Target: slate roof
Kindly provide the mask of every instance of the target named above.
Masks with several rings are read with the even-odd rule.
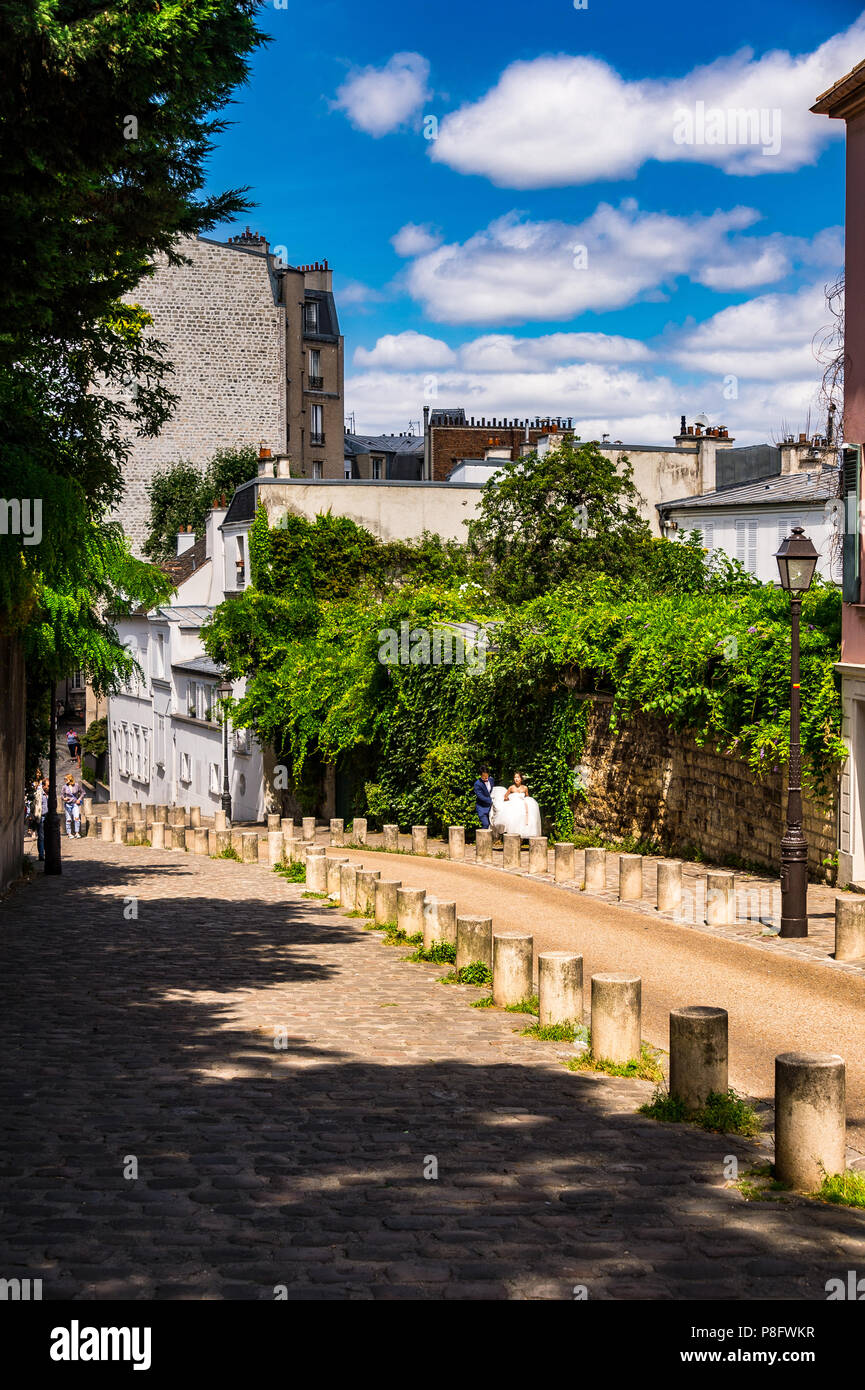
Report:
[[[187,579],[199,568],[203,565],[210,562],[210,557],[206,556],[206,537],[204,535],[182,554],[171,558],[160,563],[160,567],[171,577],[176,587]]]
[[[216,676],[222,676],[223,668],[217,665],[210,657],[205,655],[180,662],[172,663],[172,669],[181,670]]]
[[[366,436],[346,433],[344,441],[344,454],[348,457],[369,453],[409,454],[416,456],[423,454],[424,442],[423,436],[397,435]]]
[[[151,610],[152,616],[165,619],[170,622],[176,622],[182,626],[191,627],[201,627],[212,615],[215,610],[212,606],[204,605],[164,605]]]
[[[840,470],[833,468],[826,468],[813,471],[774,476],[704,494],[692,496],[656,504],[657,509],[664,512],[710,508],[733,508],[782,503],[798,504],[823,502],[839,495]]]

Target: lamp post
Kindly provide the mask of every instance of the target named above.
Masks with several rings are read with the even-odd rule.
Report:
[[[781,915],[780,934],[782,938],[805,937],[808,933],[807,896],[807,844],[802,829],[800,722],[800,622],[802,595],[809,589],[815,571],[818,555],[810,539],[804,536],[803,528],[796,526],[776,553],[782,588],[790,593],[791,625],[791,677],[788,793],[786,830],[781,842]]]
[[[54,701],[54,687],[52,683],[51,690],[48,809],[44,831],[44,874],[49,875],[61,875],[62,869],[60,819],[57,810],[56,740],[58,719]]]
[[[223,722],[223,787],[221,801],[226,818],[226,822],[230,827],[232,807],[229,780],[228,757],[228,718],[227,703],[232,697],[232,686],[227,676],[223,676],[216,691],[222,704]]]

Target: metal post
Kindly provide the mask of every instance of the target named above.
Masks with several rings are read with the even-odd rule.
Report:
[[[781,914],[780,937],[785,938],[799,938],[808,936],[807,896],[807,844],[802,829],[801,762],[800,735],[800,631],[801,597],[794,592],[791,596],[791,664],[790,743],[786,832],[781,840]]]
[[[226,824],[229,828],[231,824],[232,807],[229,778],[228,759],[228,715],[224,710],[223,727],[223,787],[221,799],[222,808],[225,813]]]
[[[56,742],[57,720],[54,698],[54,688],[52,684],[51,691],[48,810],[44,834],[44,874],[49,875],[60,875],[62,870],[60,822],[56,807],[57,797],[56,766]]]

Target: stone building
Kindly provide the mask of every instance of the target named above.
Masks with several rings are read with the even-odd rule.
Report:
[[[186,240],[181,247],[186,263],[174,267],[160,257],[154,275],[137,286],[134,298],[152,315],[154,336],[164,343],[174,370],[170,385],[180,400],[158,438],[135,438],[128,466],[121,520],[138,553],[148,532],[149,510],[147,487],[156,472],[183,458],[204,467],[218,449],[256,444],[291,457],[293,475],[311,478],[343,478],[343,345],[332,289],[332,272],[326,262],[293,267],[271,251],[265,238],[248,230],[225,244],[202,237]]]

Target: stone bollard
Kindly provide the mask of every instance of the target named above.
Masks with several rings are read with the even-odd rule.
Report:
[[[434,943],[456,945],[456,902],[446,901],[426,897],[423,910],[423,949],[429,951]]]
[[[363,866],[347,861],[340,866],[339,897],[340,908],[349,911],[354,911],[356,907],[357,877]]]
[[[423,912],[425,896],[425,890],[418,888],[410,888],[400,887],[397,891],[397,921],[398,927],[411,937],[423,934],[424,918]]]
[[[465,856],[465,827],[461,826],[450,826],[448,829],[448,857],[452,860],[464,860]]]
[[[158,804],[153,807],[153,822],[168,823],[168,806],[164,804]]]
[[[493,834],[492,830],[480,828],[475,832],[476,856],[476,863],[492,864],[492,850]]]
[[[488,917],[467,916],[456,918],[456,957],[455,964],[457,971],[475,962],[480,962],[492,970],[492,919]]]
[[[375,884],[380,879],[381,871],[377,870],[359,869],[357,877],[356,900],[356,910],[368,916],[374,913],[375,905]]]
[[[151,847],[159,849],[165,849],[165,836],[166,824],[162,821],[153,821],[150,827],[150,833]]]
[[[530,837],[529,842],[529,874],[546,874],[548,870],[548,839],[544,836],[539,837]]]
[[[501,1007],[522,1002],[532,996],[533,976],[533,939],[531,934],[517,931],[494,934],[492,940],[492,994],[495,1004]]]
[[[327,880],[328,870],[325,855],[318,853],[308,853],[306,860],[306,889],[311,892],[323,894],[327,893]]]
[[[839,960],[854,960],[865,958],[865,896],[853,893],[836,894],[835,903],[835,946],[834,959]]]
[[[626,973],[610,972],[593,975],[591,979],[591,1049],[593,1057],[621,1065],[641,1056],[641,978]]]
[[[193,852],[198,855],[207,855],[209,848],[209,830],[204,827],[198,827],[193,832]]]
[[[106,815],[100,819],[100,838],[104,841],[114,841],[114,818]]]
[[[375,882],[374,895],[374,919],[377,924],[394,923],[397,919],[397,894],[402,881],[384,880],[380,878]]]
[[[735,880],[733,872],[714,870],[707,873],[706,911],[704,916],[708,925],[727,925],[735,923],[736,917],[735,894]]]
[[[622,854],[619,858],[619,901],[640,901],[642,897],[642,856],[637,854]]]
[[[168,827],[169,846],[168,847],[176,851],[184,851],[186,847],[186,827],[177,825]]]
[[[418,825],[412,827],[411,833],[412,841],[412,854],[419,855],[426,855],[428,846],[428,830],[426,825]]]
[[[595,893],[601,893],[606,891],[606,850],[601,847],[586,847],[585,852],[584,891]]]
[[[123,844],[127,843],[128,837],[128,828],[129,822],[125,819],[118,817],[114,822],[114,843]]]
[[[86,797],[82,803],[81,824],[80,830],[83,837],[91,834],[94,820],[93,813],[93,807],[94,803],[92,797]]]
[[[728,1088],[728,1013],[722,1008],[702,1006],[686,1006],[670,1011],[669,1093],[683,1101],[689,1111],[695,1111],[704,1104],[710,1093],[725,1093]]]
[[[538,954],[538,976],[539,1022],[541,1026],[565,1023],[581,1024],[583,1015],[583,956],[566,951],[550,951]]]
[[[344,824],[344,820],[340,818],[331,818],[330,823],[330,846],[337,847],[343,846],[345,841]]]
[[[295,837],[295,823],[292,817],[281,817],[279,826],[286,841]]]
[[[214,829],[208,831],[208,841],[209,853],[213,856],[219,856],[231,846],[231,832],[227,829]]]
[[[146,807],[144,803],[138,802],[132,803],[132,820],[139,822],[146,822]]]
[[[243,856],[243,839],[244,831],[237,828],[232,828],[229,832],[231,845],[240,860]]]
[[[201,808],[198,806],[194,806],[190,808],[189,815],[189,825],[193,828],[200,828],[201,824]]]
[[[122,802],[117,802],[115,811],[113,813],[113,818],[125,821],[129,818],[129,801],[124,801]]]
[[[341,866],[349,861],[347,856],[334,857],[326,856],[327,889],[329,895],[339,895],[340,887],[340,874]]]
[[[316,821],[315,817],[302,817],[302,837],[304,841],[314,841],[315,837]]]
[[[171,806],[168,812],[168,823],[173,826],[185,826],[186,822],[186,812],[183,807]]]
[[[118,802],[115,800],[110,800],[104,804],[105,810],[105,814],[113,819],[118,816]]]
[[[312,846],[311,841],[309,844],[298,838],[291,838],[287,844],[290,863],[305,863],[307,852]]]
[[[657,866],[656,907],[659,912],[677,914],[681,909],[683,885],[683,862],[679,860],[659,860]]]
[[[503,866],[505,870],[518,871],[521,866],[521,835],[506,832],[503,836]]]
[[[367,845],[368,827],[368,823],[366,818],[354,818],[352,825],[352,839],[354,843],[361,845]]]
[[[241,858],[244,863],[257,863],[259,853],[258,849],[259,837],[257,831],[245,831],[241,833]]]
[[[282,863],[284,858],[284,841],[281,829],[270,829],[267,834],[268,860],[271,866]]]
[[[184,837],[184,847],[187,852],[193,852],[194,846],[194,840],[195,830],[192,826],[183,827]]]
[[[572,883],[575,878],[575,845],[570,842],[557,842],[554,847],[554,880],[558,883]]]
[[[271,812],[266,814],[266,828],[268,832],[276,830],[281,830],[281,815],[277,812]]]
[[[270,859],[268,839],[269,832],[266,832],[263,836],[259,835],[257,861],[261,864],[270,865]]]
[[[820,1187],[823,1176],[844,1173],[846,1166],[846,1094],[845,1063],[839,1055],[826,1053],[790,1053],[775,1056],[775,1177],[799,1191],[813,1191]]]
[[[399,848],[399,829],[398,825],[388,824],[383,826],[383,847],[385,851],[392,852],[397,852]]]
[[[222,831],[228,829],[226,810],[220,809],[214,810],[213,821],[213,830]]]

